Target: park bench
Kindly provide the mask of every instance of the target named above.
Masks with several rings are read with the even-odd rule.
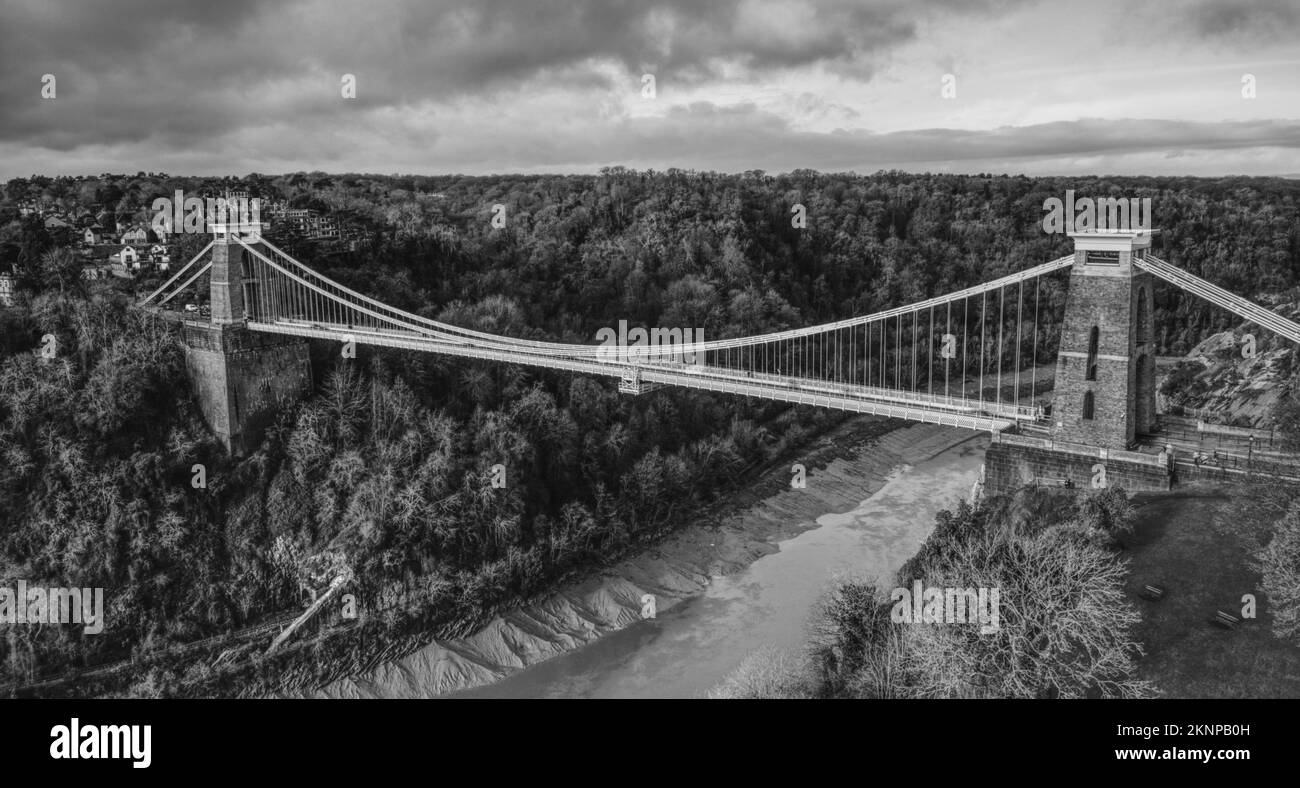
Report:
[[[1152,601],[1159,601],[1165,595],[1166,589],[1158,585],[1145,584],[1140,594],[1145,599]]]
[[[1219,610],[1211,620],[1211,623],[1221,628],[1229,630],[1235,630],[1240,623],[1241,619],[1225,611]]]

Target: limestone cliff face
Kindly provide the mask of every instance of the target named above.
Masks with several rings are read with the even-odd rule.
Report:
[[[1273,336],[1256,326],[1246,323],[1233,330],[1217,333],[1207,338],[1189,352],[1184,360],[1196,374],[1185,378],[1170,397],[1164,397],[1162,411],[1176,405],[1191,410],[1188,415],[1198,415],[1194,411],[1203,410],[1222,415],[1220,421],[1238,426],[1268,428],[1272,409],[1281,395],[1295,364],[1295,346],[1288,341]],[[1179,374],[1174,365],[1166,365],[1160,371],[1157,389],[1162,391],[1169,376]],[[1277,311],[1295,320],[1300,308],[1293,305]],[[1250,355],[1248,335],[1254,335],[1254,353]]]

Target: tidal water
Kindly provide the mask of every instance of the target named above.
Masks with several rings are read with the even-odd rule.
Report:
[[[892,585],[894,572],[915,552],[933,528],[935,514],[967,498],[982,463],[986,441],[977,438],[958,445],[930,459],[897,469],[880,489],[847,514],[827,513],[817,518],[818,527],[781,542],[779,552],[762,557],[740,572],[715,578],[703,593],[649,620],[642,621],[571,652],[530,667],[492,684],[456,693],[453,697],[496,697],[687,698],[701,697],[752,652],[766,645],[793,652],[803,648],[807,623],[822,593],[837,576],[877,579]]]

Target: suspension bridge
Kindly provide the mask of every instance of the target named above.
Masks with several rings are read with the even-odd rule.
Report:
[[[661,386],[679,386],[991,432],[1038,433],[1053,441],[1123,451],[1155,424],[1153,290],[1157,278],[1299,344],[1300,325],[1150,254],[1151,231],[1076,233],[1074,253],[953,293],[858,317],[760,335],[631,348],[508,337],[441,322],[385,304],[327,278],[268,241],[260,224],[216,223],[207,246],[139,305],[160,312],[206,276],[210,293],[209,332],[252,332],[265,338],[331,340],[489,360],[617,378],[620,390],[634,395]],[[253,352],[269,343],[208,339],[196,343],[211,353]],[[241,420],[240,388],[225,380],[227,407]],[[1040,360],[1056,344],[1055,374],[1040,376]],[[1050,404],[1042,401],[1039,382],[1055,386]],[[250,409],[246,386],[242,410]]]

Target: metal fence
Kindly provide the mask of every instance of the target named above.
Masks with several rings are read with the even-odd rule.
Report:
[[[1149,437],[1153,439],[1176,439],[1187,442],[1195,442],[1198,446],[1207,448],[1224,447],[1249,453],[1264,451],[1273,452],[1285,450],[1282,437],[1274,430],[1266,430],[1232,427],[1208,423],[1201,421],[1192,422],[1166,418]]]

